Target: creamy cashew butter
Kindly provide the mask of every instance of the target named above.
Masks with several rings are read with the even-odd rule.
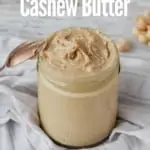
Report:
[[[119,55],[115,45],[112,40],[104,34],[97,30],[89,28],[67,28],[56,32],[46,39],[47,43],[46,47],[41,52],[38,59],[38,96],[39,112],[42,126],[45,132],[53,139],[62,145],[80,147],[93,145],[101,141],[107,137],[115,125],[117,112],[118,85],[119,71]]]

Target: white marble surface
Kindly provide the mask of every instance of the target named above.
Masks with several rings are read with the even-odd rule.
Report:
[[[150,6],[150,0],[131,0],[131,4],[129,6],[129,13],[128,17],[118,17],[114,18],[102,17],[92,17],[84,18],[80,16],[69,18],[65,17],[61,18],[47,17],[39,18],[41,17],[22,17],[20,13],[20,4],[15,1],[20,1],[18,0],[0,0],[0,35],[3,36],[15,36],[27,39],[33,38],[42,37],[49,34],[54,31],[60,29],[64,27],[73,26],[84,26],[98,28],[102,30],[108,34],[113,38],[116,38],[120,36],[124,36],[128,38],[133,42],[134,46],[133,45],[134,48],[132,52],[128,54],[123,55],[125,56],[136,57],[140,57],[140,58],[149,60],[150,58],[150,52],[149,48],[138,43],[136,39],[133,36],[131,32],[132,32],[132,27],[133,27],[135,23],[135,19],[136,15],[141,14],[144,10],[149,8]]]
[[[22,17],[20,13],[20,7],[19,3],[14,2],[19,0],[0,0],[0,14],[1,18],[0,25],[0,31],[1,35],[7,35],[23,37],[29,38],[38,36],[42,36],[54,31],[60,28],[70,26],[88,26],[100,28],[105,32],[111,34],[119,35],[120,34],[124,34],[130,36],[130,34],[131,30],[130,25],[132,25],[134,21],[134,17],[141,12],[147,7],[148,8],[147,4],[150,4],[149,0],[131,0],[132,4],[130,4],[128,17],[109,18],[105,17],[91,17],[85,18],[80,16],[76,17],[68,18],[58,18],[46,17],[42,18],[38,17]],[[14,4],[9,4],[12,3]],[[123,26],[126,25],[128,26]]]

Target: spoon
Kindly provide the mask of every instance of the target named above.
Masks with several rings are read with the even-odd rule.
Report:
[[[45,40],[41,39],[42,40],[38,39],[40,40],[28,41],[24,42],[20,44],[20,45],[13,49],[13,50],[8,56],[5,62],[1,68],[0,66],[0,70],[1,72],[4,68],[8,67],[12,67],[22,63],[26,61],[26,60],[33,59],[37,57],[40,51],[41,50],[47,45]]]

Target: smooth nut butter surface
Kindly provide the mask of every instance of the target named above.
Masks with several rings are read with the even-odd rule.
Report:
[[[68,28],[55,32],[54,34],[47,38],[47,46],[41,51],[38,62],[38,96],[40,117],[43,128],[48,135],[60,144],[78,147],[87,146],[92,145],[103,140],[110,133],[114,126],[116,119],[117,112],[118,82],[119,55],[115,45],[107,36],[96,30],[88,28]]]

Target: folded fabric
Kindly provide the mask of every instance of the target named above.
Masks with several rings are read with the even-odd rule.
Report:
[[[36,60],[32,60],[24,63],[16,67],[12,68],[7,68],[0,73],[0,150],[53,150],[66,149],[61,147],[60,147],[52,142],[39,126],[39,120],[37,112],[37,103],[36,70]],[[99,150],[149,150],[150,148],[150,92],[149,93],[150,85],[150,75],[149,77],[150,69],[150,62],[137,58],[133,58],[121,56],[121,64],[122,68],[120,76],[120,87],[118,123],[116,127],[112,132],[108,140],[102,144],[98,146],[90,149]],[[4,38],[0,37],[0,46],[1,50],[0,57],[2,58],[0,64],[2,64],[6,58],[7,54],[16,46],[25,40],[14,38]]]

